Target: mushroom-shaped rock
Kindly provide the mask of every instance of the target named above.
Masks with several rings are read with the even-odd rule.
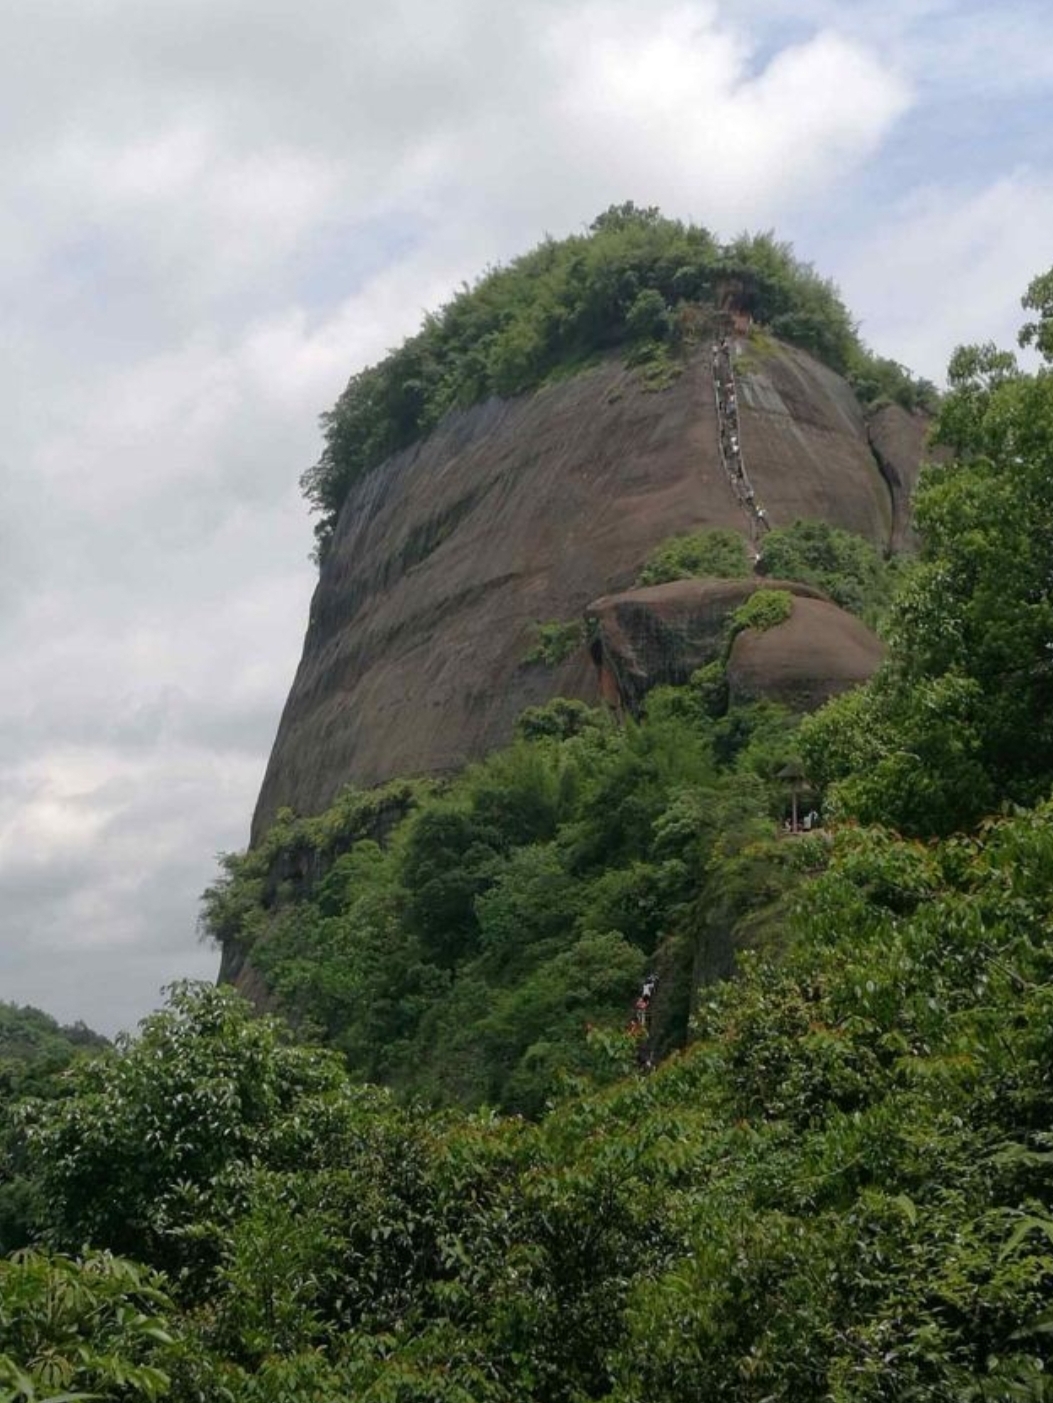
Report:
[[[778,701],[800,712],[814,709],[833,696],[868,680],[883,658],[883,644],[861,621],[826,599],[795,597],[791,614],[784,622],[766,631],[745,630],[736,637],[727,664],[729,699],[733,704],[764,698]]]
[[[812,587],[801,583],[750,579],[686,579],[605,596],[593,602],[586,611],[593,660],[600,672],[600,691],[606,701],[636,713],[646,693],[657,685],[685,683],[696,669],[724,657],[727,618],[757,589],[783,589],[793,594],[796,602],[825,603],[824,596]],[[836,616],[843,612],[829,604]]]

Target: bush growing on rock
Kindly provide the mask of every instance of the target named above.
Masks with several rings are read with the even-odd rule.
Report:
[[[670,538],[655,549],[637,578],[637,586],[655,585],[680,579],[700,577],[729,578],[744,578],[752,572],[743,538],[735,531],[717,528]]]
[[[793,613],[793,596],[786,590],[760,589],[750,595],[731,615],[729,630],[733,635],[751,628],[756,632],[765,632],[786,621]]]
[[[797,520],[788,527],[774,529],[765,536],[757,573],[769,578],[801,581],[819,587],[844,609],[856,614],[873,626],[887,609],[896,575],[896,566],[884,560],[869,542],[858,536],[820,521]]]

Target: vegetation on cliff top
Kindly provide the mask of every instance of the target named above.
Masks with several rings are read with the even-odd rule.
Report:
[[[350,486],[392,453],[426,435],[452,408],[469,406],[492,395],[510,396],[533,388],[607,350],[629,346],[633,363],[642,364],[689,344],[699,333],[699,310],[724,292],[781,338],[806,349],[850,379],[865,402],[891,397],[910,407],[932,404],[933,386],[913,379],[897,363],[871,355],[864,347],[836,289],[771,234],[745,235],[721,245],[707,229],[662,217],[657,209],[638,209],[630,203],[613,207],[595,220],[586,234],[545,242],[507,266],[493,269],[426,319],[420,331],[378,363],[355,374],[332,409],[322,417],[325,441],[321,458],[302,477],[303,492],[320,519],[316,528],[319,552],[323,554]]]

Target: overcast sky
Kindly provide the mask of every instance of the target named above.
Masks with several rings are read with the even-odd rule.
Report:
[[[721,236],[770,226],[838,283],[871,345],[937,380],[957,341],[1014,336],[1024,286],[1053,260],[1053,60],[1047,0],[500,0],[7,0],[0,60],[0,646],[0,995],[112,1033],[156,1006],[163,982],[215,975],[218,957],[195,937],[197,896],[214,874],[216,852],[242,848],[270,744],[298,658],[313,580],[310,525],[296,482],[320,449],[316,421],[352,372],[396,343],[463,280],[551,235],[577,231],[609,203],[628,199],[702,222]]]

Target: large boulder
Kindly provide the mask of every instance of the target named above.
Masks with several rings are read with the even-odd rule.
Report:
[[[690,579],[620,593],[594,601],[587,612],[592,658],[599,672],[601,694],[608,703],[637,715],[647,693],[656,685],[685,683],[696,669],[726,657],[730,701],[743,702],[764,698],[782,702],[796,710],[810,710],[836,694],[868,679],[880,663],[883,651],[880,641],[864,624],[826,599],[819,591],[802,583],[752,579],[734,580]],[[747,629],[738,634],[728,651],[728,622],[734,611],[757,589],[788,591],[793,597],[792,612],[784,622],[763,632]]]
[[[858,619],[825,599],[796,596],[791,614],[784,622],[763,632],[747,629],[736,636],[726,665],[730,702],[734,704],[764,698],[777,701],[799,712],[815,709],[831,697],[866,681],[880,664],[884,651],[881,641]]]

